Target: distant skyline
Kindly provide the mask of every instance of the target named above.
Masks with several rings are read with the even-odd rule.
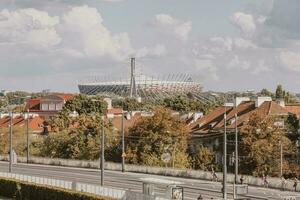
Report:
[[[300,0],[294,0],[186,0],[7,0],[0,0],[0,89],[15,90],[38,91],[49,89],[53,91],[78,92],[77,82],[87,76],[102,76],[112,74],[117,77],[122,76],[129,72],[130,57],[136,57],[137,68],[146,74],[157,75],[172,73],[188,73],[193,75],[197,81],[201,82],[205,90],[224,91],[231,91],[258,90],[265,88],[274,91],[277,84],[282,84],[284,88],[293,92],[300,93],[300,26],[298,22],[300,18]]]

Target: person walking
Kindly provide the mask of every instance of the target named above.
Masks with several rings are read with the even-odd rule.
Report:
[[[297,190],[298,180],[295,176],[294,181],[294,185],[293,185],[295,193]]]
[[[262,181],[263,179],[263,186],[268,188],[268,184],[267,175],[263,174]]]
[[[287,183],[285,178],[284,177],[283,175],[281,178],[282,190],[285,191],[286,185]]]
[[[240,183],[243,184],[244,182],[244,176],[242,174],[240,178]]]
[[[199,200],[203,200],[203,198],[201,194],[200,194],[198,198],[196,199]]]

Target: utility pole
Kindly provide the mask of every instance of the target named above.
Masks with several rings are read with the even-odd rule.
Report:
[[[280,175],[282,178],[283,174],[283,148],[282,141],[280,141]]]
[[[122,122],[121,127],[122,125],[121,129],[122,127],[122,172],[125,172],[125,140],[124,125],[124,116],[125,118],[124,113],[124,107],[123,105],[122,107]],[[122,106],[123,104],[123,103],[122,101]]]
[[[27,137],[27,165],[29,162],[30,149],[29,138],[29,108],[27,111],[26,129]]]
[[[177,142],[175,137],[174,147],[173,148],[173,153],[172,158],[173,156],[172,163],[172,168],[176,167],[175,166],[175,162],[176,150]]]
[[[239,161],[238,156],[238,134],[237,119],[237,113],[235,113],[235,184],[239,183],[238,182],[238,165]]]
[[[224,130],[223,141],[224,139],[223,144],[223,199],[226,200],[227,200],[227,157],[226,159],[227,153],[227,141],[226,124],[227,116],[226,111],[227,113],[226,109],[226,105],[225,105],[224,122]]]
[[[104,139],[105,139],[104,126],[104,121],[102,124],[101,139],[101,186],[105,185],[104,184],[104,161],[105,163],[104,154],[104,142],[105,144]]]
[[[10,144],[9,142],[9,173],[12,173],[12,165],[13,149],[12,144],[13,144],[12,140],[13,140],[12,134],[13,130],[13,113],[14,112],[10,111],[10,121],[9,128],[10,126],[9,131],[10,131],[9,140]]]

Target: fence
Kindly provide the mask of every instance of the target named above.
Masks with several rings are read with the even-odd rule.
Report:
[[[111,197],[112,198],[126,200],[135,200],[133,199],[140,200],[140,199],[147,200],[170,200],[165,198],[156,196],[146,195],[141,193],[111,188],[77,182],[68,181],[49,178],[43,177],[32,176],[20,174],[1,172],[0,173],[0,177],[14,179],[26,182],[33,183],[55,187],[73,190],[89,193],[101,196]]]

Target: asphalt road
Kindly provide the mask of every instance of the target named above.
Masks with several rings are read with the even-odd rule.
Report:
[[[200,193],[206,199],[212,198],[217,199],[222,197],[221,188],[221,183],[194,179],[180,178],[161,176],[126,172],[124,173],[116,171],[111,171],[105,170],[104,185],[115,188],[129,189],[133,191],[140,192],[142,191],[142,182],[139,178],[152,177],[177,181],[183,183],[184,191],[184,200],[196,200]],[[69,167],[51,166],[28,164],[18,164],[13,166],[13,173],[44,177],[70,181],[75,181],[84,183],[100,185],[100,170],[94,169],[73,168]],[[249,187],[249,193],[244,196],[240,195],[239,197],[248,197],[252,199],[268,199],[277,200],[281,199],[281,195],[292,195],[296,194],[300,195],[299,193],[289,192],[283,192],[278,190],[255,187]],[[8,164],[5,162],[0,162],[0,171],[4,172],[8,172]],[[165,186],[159,186],[155,188],[155,193],[163,195],[165,192]],[[229,193],[228,198],[232,198],[232,185],[228,185],[228,191]]]

